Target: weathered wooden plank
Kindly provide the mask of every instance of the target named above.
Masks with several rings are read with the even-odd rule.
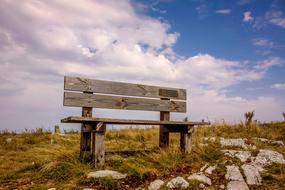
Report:
[[[169,132],[166,126],[167,125],[160,125],[159,130],[159,147],[164,148],[169,146]],[[170,112],[168,111],[160,111],[160,121],[169,121],[170,119]],[[163,99],[165,98],[161,99],[163,101],[169,101],[169,99]]]
[[[187,131],[189,132],[184,133],[186,132],[181,132],[180,135],[180,147],[182,152],[186,153],[190,153],[192,149],[192,139],[193,125],[191,125],[187,126],[188,130]]]
[[[181,126],[190,125],[210,125],[210,123],[208,122],[196,122],[186,121],[188,122],[180,121],[166,121],[146,120],[136,120],[122,119],[102,118],[97,118],[93,117],[91,118],[87,117],[71,116],[61,120],[61,122],[66,123],[90,123],[103,122],[107,124],[121,124],[144,125],[174,125],[178,126],[183,125]]]
[[[82,123],[81,126],[81,130],[80,147],[80,156],[81,160],[87,160],[91,159],[88,157],[92,154],[91,151],[91,136],[92,124],[88,123]],[[83,107],[82,110],[82,116],[85,117],[92,117],[92,108],[88,107]]]
[[[161,111],[182,112],[186,112],[186,102],[182,101],[171,101],[167,100],[149,99],[129,97],[115,96],[104,95],[94,94],[79,93],[69,92],[64,92],[64,106],[87,107],[101,108],[114,109],[137,110],[156,111]]]
[[[93,151],[93,160],[96,168],[100,168],[104,166],[105,160],[105,146],[104,142],[105,136],[106,125],[102,122],[99,122],[96,126],[96,130],[97,131],[93,132]]]
[[[146,85],[141,84],[137,84],[118,82],[100,80],[88,79],[84,78],[76,77],[65,76],[64,81],[64,89],[71,91],[81,91],[97,93],[110,94],[145,97],[158,98],[168,98],[180,100],[186,100],[186,90],[184,89],[165,87]]]

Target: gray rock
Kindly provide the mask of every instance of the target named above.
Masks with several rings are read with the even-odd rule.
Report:
[[[151,182],[149,186],[148,185],[148,190],[157,190],[161,188],[161,187],[164,183],[165,182],[159,179],[154,180],[156,181]]]
[[[11,143],[12,142],[12,138],[6,138],[6,143]]]
[[[173,179],[167,183],[167,187],[172,189],[173,188],[187,188],[189,185],[189,183],[182,177],[179,176]]]
[[[248,186],[247,185],[244,181],[230,181],[227,186],[227,190],[249,190]]]
[[[239,138],[235,139],[229,139],[221,138],[220,141],[221,146],[226,147],[226,146],[239,147],[246,149],[248,149],[247,145],[246,144],[243,139]]]
[[[195,173],[191,175],[188,177],[188,180],[197,180],[210,186],[211,184],[212,186],[211,179],[206,176],[202,173]]]
[[[248,164],[244,164],[243,166],[242,164],[242,168],[246,177],[246,180],[247,184],[252,185],[261,185],[261,181],[262,179],[259,172],[259,169],[252,165]]]
[[[267,150],[261,149],[256,157],[252,158],[252,160],[251,164],[258,168],[260,172],[261,171],[263,170],[263,167],[267,166],[273,163],[284,164],[285,164],[285,161],[283,155],[275,151],[269,150]]]
[[[232,165],[230,166],[226,166],[227,171],[226,176],[225,176],[227,180],[240,181],[244,181],[243,177],[239,170],[238,166]]]
[[[205,171],[205,173],[211,175],[214,170],[215,170],[217,166],[209,166]]]
[[[126,177],[128,175],[126,174],[122,174],[116,171],[106,170],[98,170],[100,171],[91,172],[86,176],[89,178],[93,178],[91,177],[95,178],[110,177],[114,179],[122,179]]]
[[[245,151],[231,150],[222,150],[226,156],[233,157],[235,157],[239,159],[243,162],[247,161],[251,156],[251,153],[249,151]]]

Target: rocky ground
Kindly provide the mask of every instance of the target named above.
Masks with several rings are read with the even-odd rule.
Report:
[[[246,190],[251,189],[251,187],[257,188],[262,185],[262,179],[261,174],[266,171],[266,168],[272,164],[285,164],[285,160],[282,154],[272,150],[266,149],[257,149],[256,146],[252,145],[245,139],[239,138],[233,139],[221,138],[217,139],[213,137],[203,139],[207,142],[219,141],[222,147],[222,151],[227,158],[225,163],[214,165],[207,163],[197,172],[193,173],[189,173],[187,177],[179,176],[175,176],[171,179],[167,180],[157,179],[153,181],[145,187],[137,187],[136,190],[143,189],[155,190],[162,189],[187,189],[189,186],[189,182],[194,181],[198,182],[201,189],[207,189],[205,188],[216,189],[239,190]],[[107,170],[102,170],[100,171],[95,171],[88,174],[88,178],[95,178],[110,177],[114,179],[120,180],[128,176],[115,171]],[[224,177],[225,180],[217,184],[211,182],[216,170],[226,170],[226,173]],[[253,138],[256,140],[265,143],[273,144],[277,146],[284,146],[284,142],[261,138]],[[206,142],[203,146],[207,146]],[[225,168],[218,168],[222,166]],[[87,190],[91,188],[84,188]]]

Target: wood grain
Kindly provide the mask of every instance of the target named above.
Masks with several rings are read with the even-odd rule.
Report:
[[[158,98],[168,98],[180,100],[186,100],[186,89],[172,88],[168,87],[154,86],[149,85],[137,84],[118,82],[99,80],[76,77],[65,76],[64,81],[64,89],[70,91],[81,91],[97,93],[110,94],[122,95],[133,96],[145,97]]]
[[[160,125],[159,130],[159,147],[164,148],[168,147],[169,145],[169,132],[166,125]],[[170,112],[168,111],[160,111],[160,121],[169,121],[170,119]],[[169,99],[163,98],[160,99],[163,101],[169,101]]]
[[[124,124],[143,125],[171,125],[178,126],[183,125],[181,126],[190,125],[210,125],[210,123],[208,122],[196,122],[186,121],[188,122],[180,121],[167,121],[147,120],[133,120],[123,119],[103,118],[99,118],[91,117],[93,118],[85,117],[71,116],[61,120],[61,122],[66,123],[93,123],[102,122],[106,124]]]
[[[182,112],[186,112],[186,102],[182,101],[171,101],[167,100],[149,99],[129,97],[103,95],[95,94],[77,93],[71,92],[64,92],[64,106],[87,107],[100,108],[115,109],[136,110],[155,111],[159,111]]]
[[[96,126],[96,130],[97,131],[93,132],[93,152],[92,150],[93,156],[93,161],[95,165],[96,168],[101,168],[104,166],[105,160],[105,146],[104,142],[105,136],[106,125],[102,122],[98,122]]]

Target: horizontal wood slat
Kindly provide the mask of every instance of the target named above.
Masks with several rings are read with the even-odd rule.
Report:
[[[159,111],[182,112],[186,112],[186,102],[180,101],[174,101],[154,99],[135,98],[131,97],[114,96],[94,94],[80,93],[68,92],[64,92],[64,106],[87,107],[101,108],[114,109],[136,110],[155,111]]]
[[[64,90],[75,91],[88,92],[108,94],[124,95],[131,96],[149,97],[154,98],[168,98],[180,100],[186,100],[186,90],[184,89],[173,88],[147,85],[118,82],[107,81],[90,79],[85,79],[85,78],[65,76],[64,81]]]
[[[183,126],[202,125],[210,125],[210,123],[208,122],[196,122],[186,121],[188,122],[180,121],[166,121],[146,120],[137,120],[121,119],[103,118],[87,117],[71,116],[61,120],[61,122],[66,123],[93,123],[102,122],[106,124],[124,124],[143,125],[173,125],[173,128],[176,124],[178,126],[182,125]]]

